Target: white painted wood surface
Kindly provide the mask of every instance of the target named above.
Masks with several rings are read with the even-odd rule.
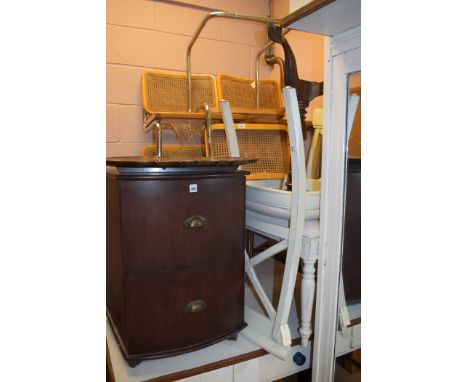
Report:
[[[361,323],[350,328],[350,332],[348,337],[344,336],[341,332],[338,332],[336,338],[335,353],[335,357],[341,356],[353,351],[361,348]]]
[[[286,119],[287,117],[291,157],[292,186],[291,199],[291,214],[288,238],[288,246],[286,258],[285,269],[278,308],[272,334],[273,338],[284,345],[288,345],[281,330],[285,330],[285,326],[290,330],[287,325],[299,263],[304,230],[305,214],[306,184],[305,160],[301,122],[297,97],[295,88],[285,87],[283,91]]]
[[[339,289],[338,304],[338,314],[339,318],[338,333],[337,335],[341,335],[345,338],[350,338],[351,336],[352,329],[350,326],[350,322],[351,318],[349,313],[345,295],[344,286],[342,271],[340,273]],[[355,94],[353,94],[348,97],[347,114],[347,124],[346,147],[350,146],[349,145],[349,141],[353,123],[360,97]],[[346,195],[346,187],[343,194]],[[344,168],[347,168],[346,164]],[[335,353],[337,351],[335,347]]]
[[[271,335],[273,328],[274,317],[273,319],[266,317],[262,314],[257,312],[249,307],[245,307],[245,320],[249,325],[240,333],[245,337],[255,344],[259,346],[280,359],[285,360],[290,348],[277,343],[277,342],[272,339]]]
[[[336,329],[337,301],[341,263],[341,245],[343,214],[344,165],[345,165],[346,140],[347,74],[360,70],[360,0],[337,0],[287,26],[290,28],[334,37],[325,39],[324,118],[324,127],[325,131],[323,141],[321,218],[320,239],[320,250],[318,270],[318,285],[313,368],[312,381],[317,382],[332,382],[335,358],[334,351]]]
[[[232,365],[228,367],[222,368],[198,375],[186,378],[180,379],[179,382],[233,382],[234,380],[233,370]]]
[[[310,252],[302,256],[303,261],[301,287],[301,325],[299,329],[299,332],[301,336],[301,345],[306,347],[312,332],[312,326],[311,322],[313,305],[315,290],[315,268],[314,266],[317,260],[317,256]]]
[[[335,36],[353,28],[356,26],[361,24],[361,0],[335,0],[335,1],[293,23],[286,27],[290,29],[295,29],[316,34],[328,36]]]
[[[306,219],[319,219],[319,192],[306,192],[313,185],[306,180],[304,148],[297,97],[295,89],[286,87],[283,92],[287,120],[291,158],[292,180],[292,192],[273,189],[251,181],[247,183],[246,198],[246,228],[279,241],[279,242],[251,259],[245,254],[246,272],[254,287],[263,306],[274,325],[270,336],[254,331],[255,324],[244,333],[253,342],[281,358],[290,345],[291,332],[288,321],[300,258],[304,247],[309,251],[303,255],[306,273],[302,280],[305,300],[301,304],[304,309],[301,322],[302,346],[307,346],[311,331],[311,316],[314,292],[314,281],[310,266],[317,258],[317,246],[307,243],[318,238],[318,224],[308,224],[308,232],[304,235],[304,224]],[[275,310],[254,270],[255,266],[285,249],[287,253],[285,267],[278,306]],[[239,155],[236,135],[230,107],[228,101],[221,101],[221,108],[230,155]],[[270,337],[283,346],[282,350],[270,341]],[[245,319],[249,324],[250,316]]]
[[[229,102],[225,100],[220,100],[220,106],[221,112],[224,124],[225,132],[227,140],[229,156],[234,157],[239,157],[240,154],[237,137],[235,130],[232,114]]]
[[[233,366],[234,372],[234,382],[271,382],[299,372],[308,369],[310,366],[310,342],[307,348],[303,348],[299,345],[293,346],[289,350],[285,361],[280,361],[274,355],[268,354],[253,360],[237,364]],[[300,352],[306,356],[306,362],[300,367],[293,362],[293,357],[296,352]]]
[[[335,344],[337,325],[337,315],[339,280],[339,276],[341,268],[344,193],[345,183],[345,168],[347,145],[347,121],[348,75],[361,70],[360,56],[360,47],[341,51],[339,47],[346,48],[360,46],[360,26],[351,31],[345,32],[347,44],[339,44],[332,47],[333,40],[343,41],[342,36],[334,36],[333,39],[325,38],[325,71],[324,94],[322,173],[322,187],[320,241],[317,284],[317,297],[312,382],[331,382],[334,376],[335,354]]]

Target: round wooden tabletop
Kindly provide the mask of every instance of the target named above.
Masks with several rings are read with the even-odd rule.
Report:
[[[181,158],[175,157],[136,157],[110,157],[106,158],[106,166],[125,167],[134,167],[138,168],[145,167],[149,167],[164,168],[169,167],[173,168],[180,167],[231,167],[254,163],[258,159],[231,157],[218,157],[214,158],[206,157]]]

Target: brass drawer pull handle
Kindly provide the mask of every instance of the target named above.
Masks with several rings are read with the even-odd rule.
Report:
[[[207,305],[205,301],[201,300],[196,300],[189,303],[189,304],[185,306],[184,310],[189,313],[193,313],[202,311],[206,309]]]
[[[185,227],[190,228],[195,228],[205,226],[207,225],[207,219],[200,215],[194,215],[196,216],[189,217],[184,223]]]

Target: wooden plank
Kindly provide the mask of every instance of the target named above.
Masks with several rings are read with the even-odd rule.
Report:
[[[361,369],[361,353],[360,349],[359,349],[352,352],[346,354],[336,359],[337,363],[347,371],[348,373],[353,374],[360,371]]]
[[[361,25],[361,4],[360,0],[336,0],[332,1],[322,0],[316,0],[310,3],[291,14],[294,16],[288,16],[280,22],[280,25],[287,28],[327,36],[335,36]]]
[[[199,167],[236,167],[247,164],[254,163],[257,159],[233,157],[222,157],[212,158],[208,157],[188,158],[178,157],[138,157],[110,157],[106,158],[106,166],[124,167],[145,168],[153,167],[156,168],[178,167],[176,168]]]
[[[312,1],[303,6],[299,8],[282,19],[280,23],[280,27],[287,27],[302,18],[310,14],[331,3],[336,0],[315,0],[317,1]]]
[[[111,357],[110,357],[108,345],[107,340],[106,341],[106,382],[115,382],[115,378],[112,365]]]

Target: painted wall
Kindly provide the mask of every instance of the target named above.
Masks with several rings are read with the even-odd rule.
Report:
[[[200,22],[210,10],[201,10],[182,2],[167,3],[147,0],[107,0],[107,148],[106,152],[107,156],[126,155],[138,155],[142,147],[152,142],[152,133],[142,133],[142,108],[140,74],[145,69],[158,69],[185,72],[186,49]],[[266,44],[266,26],[251,22],[215,19],[210,21],[192,49],[192,72],[197,73],[207,73],[216,74],[223,72],[244,77],[254,77],[255,69],[255,57],[258,50]],[[190,3],[222,10],[265,16],[269,13],[269,0],[250,1],[246,0],[231,1],[223,0],[197,0]],[[262,64],[261,77],[270,77],[272,71],[266,64]]]
[[[179,72],[185,72],[186,49],[198,26],[207,13],[214,9],[261,16],[267,16],[269,12],[269,0],[201,0],[164,2],[147,0],[107,0],[107,43],[106,56],[107,90],[106,99],[107,105],[106,156],[138,155],[142,147],[152,143],[152,133],[142,133],[142,108],[140,75],[144,69],[158,69]],[[227,73],[243,77],[255,77],[255,55],[266,44],[266,27],[262,24],[246,21],[214,19],[209,22],[192,50],[192,73]],[[317,81],[323,80],[323,38],[292,30],[287,37],[296,55],[300,78]],[[273,17],[282,17],[288,14],[289,2],[285,0],[273,0]],[[279,80],[279,72],[277,68],[273,70],[261,59],[260,78],[274,78]],[[322,106],[321,98],[312,102],[312,108]],[[282,57],[282,50],[279,46],[276,53]]]

